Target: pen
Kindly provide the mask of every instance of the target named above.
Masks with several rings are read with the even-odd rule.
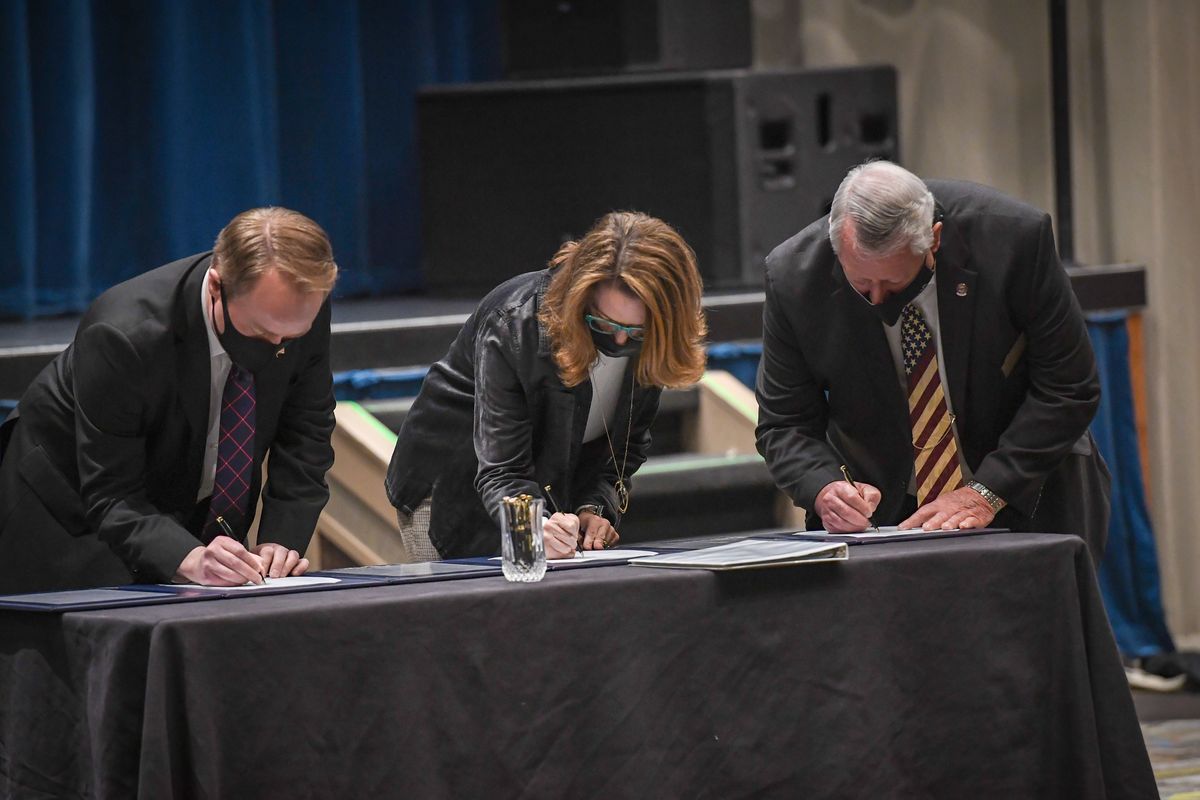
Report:
[[[846,482],[858,492],[861,498],[863,496],[861,491],[850,475],[847,466],[843,464],[840,468]],[[868,519],[872,530],[878,532],[878,527],[870,517]]]
[[[230,526],[226,521],[223,516],[219,515],[215,519],[215,520],[226,536],[236,541],[236,538]],[[266,578],[266,574],[262,574],[263,583],[265,583]]]
[[[551,485],[548,484],[543,487],[546,493],[546,496],[550,503],[555,513],[562,513],[560,508],[555,500],[551,491]],[[576,552],[580,552],[582,549],[582,538],[577,535],[576,538]]]

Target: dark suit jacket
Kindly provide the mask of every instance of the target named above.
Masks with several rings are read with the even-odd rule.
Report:
[[[620,464],[614,465],[605,437],[582,443],[592,396],[590,380],[568,389],[560,380],[547,337],[537,317],[551,274],[550,269],[518,275],[491,291],[467,321],[444,358],[432,366],[402,428],[388,470],[386,489],[393,505],[409,514],[426,497],[432,496],[429,538],[443,558],[497,554],[500,550],[499,499],[524,493],[544,498],[544,485],[551,484],[555,501],[569,512],[584,504],[602,504],[605,517],[617,527],[621,519],[614,487],[619,467],[625,467],[625,483],[644,461],[650,440],[649,427],[657,412],[661,389],[637,386],[630,392],[635,359],[630,359],[610,431]]]
[[[8,446],[0,463],[0,592],[171,580],[184,555],[201,543],[195,534],[204,520],[197,499],[209,415],[210,357],[199,292],[212,256],[201,254],[163,266],[111,288],[97,299],[82,318],[73,343],[38,375],[19,403]],[[256,439],[251,499],[259,496],[262,460],[270,453],[270,475],[264,491],[259,540],[277,542],[303,553],[329,494],[323,477],[332,462],[333,395],[329,362],[330,305],[326,302],[308,333],[287,345],[285,354],[256,374]]]
[[[993,524],[1017,529],[1077,533],[1100,555],[1107,530],[1108,474],[1087,430],[1099,402],[1099,381],[1081,310],[1057,256],[1049,215],[985,187],[962,182],[927,182],[945,216],[936,269],[939,324],[949,392],[966,461],[976,478],[1010,503]],[[827,216],[777,247],[767,259],[763,354],[756,387],[760,408],[757,443],[778,485],[800,506],[811,510],[817,493],[830,482],[842,478],[839,466],[846,463],[856,480],[872,484],[883,492],[875,522],[891,525],[901,521],[913,462],[907,406],[881,323],[848,284],[829,242]]]

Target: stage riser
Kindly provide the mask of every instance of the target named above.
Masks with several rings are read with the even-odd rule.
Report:
[[[374,323],[335,324],[331,344],[331,357],[334,371],[426,365],[436,361],[446,352],[466,317],[462,314],[420,318],[421,322],[410,322],[403,319],[381,319]],[[1142,265],[1121,264],[1104,266],[1068,268],[1076,294],[1086,312],[1119,309],[1136,310],[1146,305],[1145,269]],[[705,298],[712,342],[757,340],[761,338],[762,292],[753,291],[734,294],[711,294]],[[39,347],[0,348],[0,399],[17,399],[42,368],[53,359],[64,343],[48,343]]]

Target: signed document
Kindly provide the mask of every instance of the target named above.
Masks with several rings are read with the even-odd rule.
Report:
[[[742,541],[684,552],[664,554],[630,561],[633,566],[719,570],[748,569],[843,561],[849,557],[846,543],[836,542],[825,543],[817,542],[750,538]]]
[[[266,589],[295,588],[340,583],[339,578],[316,576],[289,576],[278,578],[265,578],[262,584],[247,583],[239,586],[210,586],[195,584],[170,584],[176,588],[185,588],[190,590],[224,592],[237,591],[249,591]]]

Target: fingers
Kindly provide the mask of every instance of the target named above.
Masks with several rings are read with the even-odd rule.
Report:
[[[863,497],[869,508],[868,516],[873,515],[882,499],[881,492],[874,486],[867,484],[859,484]]]
[[[302,574],[307,570],[309,562],[296,551],[275,543],[265,543],[257,546],[254,551],[261,560],[265,577],[276,578]],[[302,562],[304,567],[300,568]]]
[[[263,560],[266,573],[270,578],[279,578],[293,574],[294,569],[300,560],[299,552],[277,545],[268,545],[259,551],[259,555]]]
[[[922,527],[924,523],[934,515],[936,511],[931,504],[918,509],[908,518],[899,523],[898,527],[901,529],[914,529]]]
[[[603,526],[599,525],[593,525],[586,533],[583,546],[587,550],[599,550],[604,549],[607,543],[607,536]]]
[[[580,537],[580,518],[573,514],[556,513],[543,523],[543,536],[548,546],[547,553],[553,557],[562,557],[573,556],[574,552],[578,549]],[[550,540],[551,536],[556,541],[553,545]]]
[[[543,533],[544,537],[551,536],[565,543],[569,543],[573,549],[578,541],[578,533],[572,530],[565,525],[563,520],[552,517],[543,523]]]
[[[543,529],[543,539],[547,557],[554,559],[569,558],[573,557],[576,551],[576,538],[572,536],[568,539],[561,531],[552,531],[547,524]]]
[[[868,484],[857,483],[857,487],[843,481],[834,481],[824,487],[818,494],[815,504],[815,508],[826,530],[836,533],[860,532],[871,525],[870,518],[882,497],[878,489]]]
[[[609,521],[600,517],[593,517],[590,524],[587,528],[584,541],[584,549],[593,550],[600,550],[614,546],[620,537]]]
[[[228,537],[218,536],[206,548],[206,554],[214,562],[241,577],[240,583],[249,582],[259,584],[263,582],[262,571],[263,573],[262,560],[239,543]],[[223,572],[222,576],[228,578]]]
[[[580,519],[577,515],[558,512],[550,517],[547,523],[554,523],[563,530],[577,537],[580,530]]]
[[[820,514],[822,521],[826,528],[832,532],[855,532],[865,530],[870,524],[869,515],[864,513],[839,495],[833,495],[827,502],[825,512]],[[865,501],[855,493],[854,497],[865,506]]]
[[[286,559],[287,553],[286,549],[272,544],[268,544],[259,548],[257,553],[263,564],[264,568],[264,577],[279,577],[286,573],[282,571]]]
[[[914,528],[919,527],[924,530],[958,530],[984,527],[992,522],[995,514],[982,498],[973,489],[961,488],[939,496],[936,500],[922,507],[900,525],[901,528]]]

